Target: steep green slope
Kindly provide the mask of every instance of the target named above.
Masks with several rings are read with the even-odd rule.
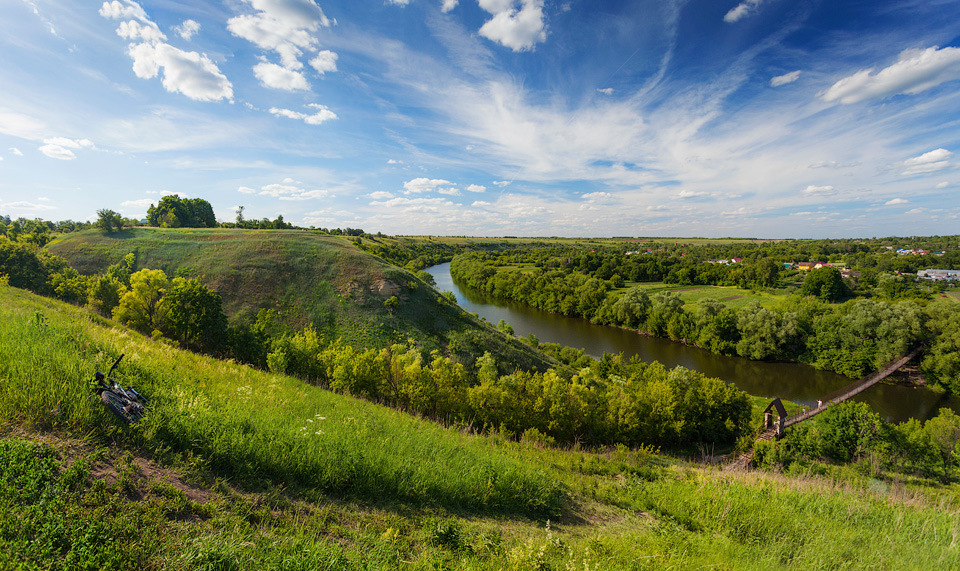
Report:
[[[163,269],[168,275],[183,274],[197,277],[222,296],[226,313],[234,320],[250,322],[261,309],[275,309],[283,322],[296,330],[311,325],[330,339],[341,338],[355,347],[379,347],[411,339],[427,349],[442,349],[470,364],[485,351],[495,354],[502,364],[544,370],[552,364],[548,358],[462,311],[412,274],[360,250],[344,239],[298,230],[169,229],[137,228],[109,235],[94,230],[66,235],[48,245],[49,251],[67,259],[80,273],[99,274],[131,252],[136,252],[138,268]],[[395,308],[384,304],[394,295],[398,299]]]
[[[944,569],[960,567],[958,498],[955,488],[877,479],[837,468],[822,478],[722,472],[659,456],[648,449],[596,451],[545,449],[536,442],[511,443],[498,436],[476,436],[313,387],[292,379],[184,352],[134,334],[83,309],[0,285],[0,568],[101,569],[692,569],[712,567],[727,569]],[[153,399],[145,420],[125,430],[97,402],[87,383],[95,369],[104,369],[119,353],[126,353],[119,375]]]

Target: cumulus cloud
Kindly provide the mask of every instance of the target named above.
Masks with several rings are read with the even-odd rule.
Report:
[[[87,139],[81,139],[77,140],[60,137],[56,137],[42,140],[45,144],[38,149],[45,155],[51,158],[62,160],[72,160],[77,158],[73,150],[78,150],[84,148],[93,148],[94,144]]]
[[[734,23],[754,13],[763,1],[764,0],[745,0],[738,5],[727,12],[724,17],[723,20],[728,23]]]
[[[942,181],[935,185],[935,189],[940,189],[947,188],[950,184],[946,181]]]
[[[273,63],[261,62],[254,66],[253,71],[258,80],[266,87],[290,91],[301,90],[309,90],[310,86],[303,74],[298,71],[287,68]]]
[[[836,194],[833,186],[828,185],[820,186],[810,185],[801,191],[801,194],[808,196],[827,196]]]
[[[467,187],[467,191],[477,193],[482,193],[486,191],[486,187],[481,185],[472,184]]]
[[[949,160],[953,153],[943,148],[939,148],[916,157],[911,158],[904,161],[903,165],[905,169],[901,174],[907,176],[935,172],[946,168],[950,165]]]
[[[292,73],[283,76],[275,69],[270,70],[271,76],[279,81],[273,82],[264,81],[260,74],[266,71],[261,62],[254,69],[265,86],[291,90],[289,82],[282,81],[282,77],[293,78],[292,74],[303,68],[303,63],[299,60],[304,53],[318,51],[319,41],[315,34],[319,29],[329,27],[335,22],[330,21],[314,0],[241,0],[254,9],[254,13],[241,15],[228,19],[227,29],[236,36],[247,40],[264,50],[276,53],[280,59],[280,67]],[[321,74],[330,71],[335,71],[336,53],[324,51],[317,54],[309,63]],[[306,86],[293,89],[310,89]]]
[[[441,8],[441,12],[448,13],[458,6],[459,0],[442,0]]]
[[[476,201],[471,204],[472,207],[482,207],[491,206],[491,203],[484,201]]]
[[[453,187],[444,187],[442,188],[438,188],[437,191],[440,194],[454,196],[460,196],[461,192],[457,188]]]
[[[268,196],[288,201],[325,198],[330,194],[328,190],[316,189],[310,190],[295,184],[293,180],[288,178],[281,183],[268,184],[261,187],[260,191],[253,190],[248,187],[240,187],[238,190],[243,193],[248,194],[256,193],[259,195]]]
[[[314,58],[309,61],[310,65],[320,74],[322,75],[327,72],[337,72],[337,65],[338,55],[332,51],[326,50],[320,50]]]
[[[399,160],[392,159],[388,159],[387,164],[395,165],[396,164],[403,164],[403,161]]]
[[[238,187],[238,192],[245,194],[256,194],[257,190],[249,187],[243,186]]]
[[[838,81],[820,96],[826,102],[837,101],[843,104],[850,104],[876,98],[880,98],[898,94],[916,94],[948,81],[960,79],[960,48],[949,47],[941,49],[936,46],[924,50],[912,49],[901,52],[898,61],[874,74],[874,68],[862,70]]]
[[[770,82],[771,87],[776,87],[788,84],[794,82],[798,79],[801,74],[801,70],[797,70],[792,72],[778,76],[773,77]]]
[[[174,27],[173,30],[182,38],[187,41],[191,40],[193,36],[197,34],[201,28],[200,24],[192,19],[187,19],[179,25]]]
[[[478,0],[480,7],[494,16],[479,29],[480,35],[511,49],[516,52],[531,50],[536,44],[546,41],[546,27],[543,11],[543,0]]]
[[[150,79],[158,76],[162,69],[162,84],[167,91],[182,94],[197,101],[217,101],[223,99],[233,100],[232,84],[209,57],[204,54],[184,51],[165,43],[166,37],[150,19],[140,5],[130,0],[109,2],[104,2],[98,14],[105,18],[122,20],[117,30],[118,35],[133,42],[128,47],[127,53],[133,60],[133,71],[140,79]]]
[[[455,183],[441,179],[430,179],[423,177],[419,177],[403,183],[405,194],[412,194],[428,192],[438,190],[438,188],[448,186],[456,186]]]
[[[306,105],[316,111],[313,113],[303,113],[281,108],[272,108],[268,111],[276,116],[281,116],[293,119],[302,120],[307,124],[312,125],[319,125],[330,120],[334,120],[338,118],[336,114],[324,105],[314,104]]]
[[[888,201],[883,204],[888,205],[896,205],[907,204],[909,201],[905,199],[900,198],[896,198]]]
[[[152,21],[146,24],[142,24],[136,21],[131,20],[121,22],[116,32],[122,38],[133,41],[138,40],[149,42],[158,42],[168,39]]]
[[[385,191],[375,191],[368,195],[371,199],[376,200],[387,200],[395,197],[392,193]]]

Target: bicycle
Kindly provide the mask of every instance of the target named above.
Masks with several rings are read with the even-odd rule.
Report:
[[[107,374],[97,371],[95,375],[96,386],[95,390],[104,406],[126,425],[134,424],[142,419],[149,400],[132,388],[124,388],[115,380],[111,376],[124,356],[122,353],[119,358],[112,365]]]

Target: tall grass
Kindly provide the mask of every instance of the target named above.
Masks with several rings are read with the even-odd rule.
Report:
[[[269,481],[287,486],[371,499],[386,498],[455,510],[477,510],[548,517],[559,512],[564,492],[541,472],[496,452],[479,440],[374,404],[326,392],[295,380],[196,355],[147,340],[127,330],[94,322],[103,321],[82,310],[4,286],[0,290],[0,422],[22,422],[42,428],[56,428],[123,440],[158,452],[194,454],[209,469],[253,488]],[[146,419],[133,430],[121,433],[90,390],[94,370],[105,370],[120,353],[127,354],[117,371],[123,384],[132,386],[152,399]]]

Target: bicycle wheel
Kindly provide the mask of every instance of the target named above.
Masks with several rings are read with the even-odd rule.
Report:
[[[106,408],[125,424],[129,425],[138,421],[142,418],[142,406],[113,392],[105,390],[101,394],[101,400]]]

